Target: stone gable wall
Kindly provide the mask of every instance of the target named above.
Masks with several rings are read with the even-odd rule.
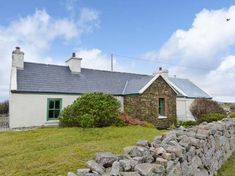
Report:
[[[154,81],[147,90],[145,90],[142,94],[138,95],[132,95],[124,96],[124,110],[128,115],[132,116],[132,117],[151,122],[159,128],[167,128],[169,127],[176,122],[176,94],[172,89],[165,81],[162,77],[160,77]],[[162,119],[158,119],[159,115],[158,108],[159,98],[165,98],[165,113],[167,117],[168,118]]]
[[[101,152],[96,154],[96,158],[87,162],[87,169],[78,169],[76,174],[69,172],[67,176],[101,176],[99,175],[108,176],[148,176],[152,175],[161,176],[213,176],[226,160],[232,155],[235,150],[235,119],[225,119],[222,121],[207,123],[203,123],[198,126],[187,129],[181,128],[174,130],[167,134],[160,136],[154,138],[152,142],[141,140],[134,146],[124,147],[124,154],[118,155],[107,152]]]

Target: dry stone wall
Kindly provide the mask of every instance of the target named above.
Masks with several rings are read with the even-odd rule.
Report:
[[[214,175],[224,162],[226,160],[230,157],[235,150],[235,119],[225,119],[221,121],[209,123],[204,123],[189,129],[179,128],[159,137],[155,137],[151,143],[145,140],[138,141],[136,145],[127,147],[124,148],[124,154],[120,155],[116,155],[109,152],[101,152],[96,154],[96,158],[87,162],[87,169],[78,169],[76,174],[69,172],[67,176],[98,176],[103,175],[110,176],[210,176]]]

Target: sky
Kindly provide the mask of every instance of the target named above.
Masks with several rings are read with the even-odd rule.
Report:
[[[106,70],[110,70],[110,55],[114,54],[114,70],[117,71],[138,73],[145,74],[152,74],[157,71],[160,66],[169,71],[169,75],[189,79],[212,96],[215,100],[227,102],[235,102],[235,2],[231,0],[180,0],[176,1],[164,0],[114,0],[102,0],[98,1],[92,0],[59,0],[55,1],[41,0],[9,0],[1,4],[0,13],[0,102],[9,99],[9,86],[11,63],[11,53],[16,46],[20,46],[25,55],[25,61],[52,64],[65,65],[65,61],[70,58],[72,52],[76,52],[78,56],[83,58],[82,63],[82,67]]]

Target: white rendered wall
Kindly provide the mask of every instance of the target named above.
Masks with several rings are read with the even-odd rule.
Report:
[[[192,98],[178,98],[176,99],[177,109],[177,120],[180,121],[194,121],[195,119],[191,113],[190,111],[190,107],[192,103],[195,100]]]
[[[62,100],[62,109],[73,103],[76,99],[80,97],[79,95],[70,95],[48,94],[22,94],[10,93],[10,107],[9,122],[10,128],[28,127],[37,126],[47,125],[48,121],[47,120],[47,99],[50,98],[61,98]],[[117,97],[121,104],[121,110],[123,110],[123,97]]]

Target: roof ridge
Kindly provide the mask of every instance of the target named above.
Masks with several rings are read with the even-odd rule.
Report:
[[[105,72],[114,73],[129,74],[143,76],[150,76],[152,75],[144,74],[137,73],[127,72],[115,71],[103,70],[99,69],[87,68],[82,67],[81,69],[90,70]],[[63,67],[67,67],[69,66],[63,65],[49,64],[43,63],[29,62],[23,62],[25,63],[38,65],[53,66]]]

